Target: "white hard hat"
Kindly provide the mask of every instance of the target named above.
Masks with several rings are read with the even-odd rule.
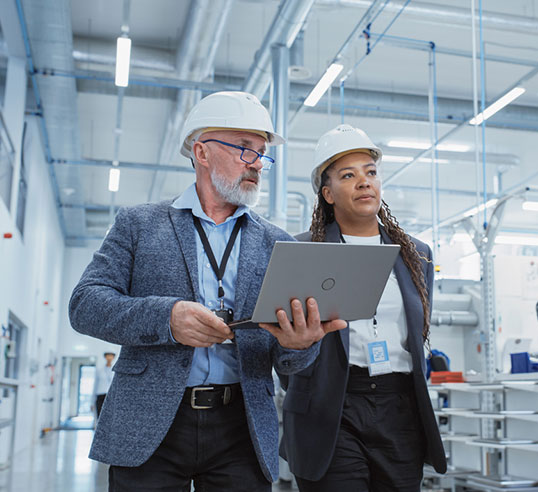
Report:
[[[220,130],[235,130],[248,131],[262,135],[269,145],[279,145],[284,143],[284,139],[275,132],[269,113],[256,96],[245,92],[216,92],[200,100],[192,109],[187,117],[182,131],[181,142],[181,153],[185,156],[190,158],[193,141],[198,138],[201,132]]]
[[[364,131],[346,124],[342,124],[322,135],[318,141],[315,150],[314,168],[311,174],[311,181],[314,193],[318,193],[321,183],[321,176],[323,172],[328,166],[341,157],[352,152],[362,152],[369,153],[377,164],[382,158],[382,152],[380,148],[375,146]]]

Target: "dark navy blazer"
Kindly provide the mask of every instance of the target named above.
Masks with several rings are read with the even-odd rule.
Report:
[[[69,308],[71,324],[78,331],[122,346],[120,355],[113,369],[115,375],[100,416],[90,454],[92,459],[119,466],[139,466],[151,456],[164,438],[173,421],[184,393],[193,357],[194,347],[174,343],[170,340],[169,326],[172,307],[178,300],[199,301],[198,276],[195,232],[191,211],[174,209],[170,201],[120,209],[114,225],[82,276],[72,295]],[[299,371],[311,364],[319,352],[319,342],[306,350],[284,349],[270,333],[260,328],[238,330],[235,337],[240,379],[250,434],[261,468],[268,480],[276,480],[278,476],[278,422],[273,400],[274,390],[272,375],[272,366],[287,374]],[[287,233],[251,212],[242,228],[234,307],[236,320],[252,315],[275,240],[294,240]]]
[[[282,383],[287,390],[283,406],[283,420],[284,432],[280,449],[281,454],[288,462],[292,473],[307,480],[317,481],[326,473],[334,452],[342,413],[349,370],[349,327],[343,330],[327,334],[322,341],[320,354],[314,364],[292,376],[281,376]],[[422,337],[423,309],[421,301],[408,269],[399,254],[394,269],[402,294],[408,329],[408,345],[412,358],[414,383],[417,405],[427,442],[425,460],[441,473],[446,472],[446,460],[443,446],[429,396],[425,376],[425,362]],[[326,242],[341,242],[340,230],[337,223],[333,222],[327,226]],[[424,262],[424,274],[431,302],[433,282],[433,262]],[[431,260],[431,249],[425,244],[413,238],[418,253]],[[380,226],[383,243],[392,243],[384,228]],[[301,241],[310,241],[312,235],[308,232],[295,237]]]

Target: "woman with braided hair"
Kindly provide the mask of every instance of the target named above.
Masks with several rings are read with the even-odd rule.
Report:
[[[283,408],[284,433],[280,453],[288,462],[302,492],[420,492],[424,463],[430,463],[439,474],[446,472],[446,458],[426,385],[424,343],[428,343],[433,279],[433,267],[430,247],[404,232],[381,197],[381,181],[377,171],[383,154],[362,130],[346,125],[341,125],[321,136],[316,148],[312,183],[317,199],[310,231],[297,236],[299,241],[340,242],[369,245],[400,244],[400,252],[373,319],[351,321],[346,329],[326,335],[321,343],[320,355],[310,367],[288,378],[281,377],[286,393]],[[368,287],[368,278],[357,278],[357,294]]]

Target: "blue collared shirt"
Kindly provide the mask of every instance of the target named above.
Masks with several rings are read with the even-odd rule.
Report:
[[[196,347],[189,377],[186,386],[192,386],[212,384],[231,384],[239,381],[238,363],[234,344],[215,344],[207,348]],[[171,205],[177,209],[191,209],[193,214],[198,217],[206,234],[216,260],[219,265],[228,241],[238,217],[244,214],[250,215],[250,209],[246,206],[239,206],[234,214],[226,219],[223,223],[217,225],[203,210],[194,183]],[[197,253],[198,277],[200,302],[209,309],[220,309],[220,302],[218,296],[218,283],[202,244],[199,235],[195,231]],[[239,259],[241,235],[240,231],[232,249],[223,278],[224,298],[224,307],[234,309],[235,288]]]

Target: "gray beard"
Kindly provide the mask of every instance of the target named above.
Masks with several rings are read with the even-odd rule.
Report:
[[[219,195],[227,202],[234,205],[240,206],[244,205],[249,207],[253,207],[258,203],[260,192],[260,182],[254,187],[248,190],[241,189],[241,181],[256,171],[248,171],[244,173],[232,182],[228,181],[225,177],[220,175],[214,170],[211,173],[211,181]],[[261,179],[257,172],[258,179]]]

